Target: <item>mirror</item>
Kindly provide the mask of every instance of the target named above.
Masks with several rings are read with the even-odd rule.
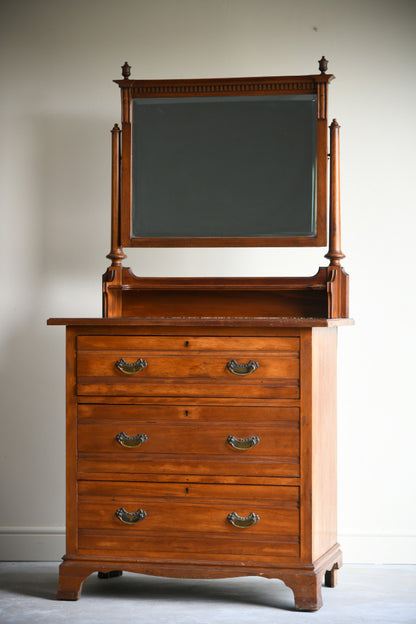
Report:
[[[321,75],[241,78],[148,80],[129,80],[129,71],[123,73],[124,79],[116,81],[121,88],[122,116],[120,186],[120,242],[122,247],[249,246],[325,246],[327,241],[327,86],[334,76],[325,74],[325,67],[320,65]]]
[[[298,94],[262,96],[161,98],[133,98],[132,177],[132,235],[138,238],[202,237],[307,237],[316,235],[317,95]]]

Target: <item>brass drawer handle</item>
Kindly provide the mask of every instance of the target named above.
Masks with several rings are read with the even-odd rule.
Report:
[[[116,362],[115,365],[117,369],[126,374],[135,374],[141,371],[148,366],[146,360],[139,358],[133,363],[128,363],[122,358]]]
[[[259,515],[252,512],[248,516],[244,517],[239,516],[236,512],[232,512],[227,516],[227,520],[234,526],[238,528],[247,528],[256,524],[260,519]]]
[[[227,442],[234,448],[240,450],[247,450],[256,446],[260,442],[260,438],[257,436],[253,436],[245,438],[246,439],[236,438],[233,434],[227,437]]]
[[[127,448],[131,448],[140,446],[145,443],[148,439],[147,435],[140,433],[133,437],[129,436],[124,432],[120,432],[122,433],[117,434],[115,438],[120,445]]]
[[[240,364],[235,360],[227,362],[227,368],[231,373],[242,376],[251,374],[259,368],[259,363],[252,360],[245,364]]]
[[[127,512],[125,508],[117,509],[115,513],[116,517],[121,521],[127,524],[134,524],[140,521],[145,519],[147,516],[147,512],[140,508],[135,512]]]

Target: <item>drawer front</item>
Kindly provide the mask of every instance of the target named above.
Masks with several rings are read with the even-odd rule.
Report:
[[[238,397],[243,392],[246,397],[298,398],[299,394],[299,355],[297,338],[242,338],[190,337],[189,340],[182,337],[114,337],[84,337],[78,337],[77,370],[77,390],[79,395],[112,395],[173,396]],[[120,338],[120,346],[114,346]]]
[[[242,362],[235,360],[235,352],[204,355],[190,355],[186,354],[172,355],[155,355],[150,352],[143,350],[130,357],[119,351],[109,355],[93,354],[89,355],[79,354],[77,364],[77,371],[78,377],[106,377],[116,380],[127,380],[135,384],[139,384],[144,380],[167,380],[184,378],[226,381],[240,384],[247,383],[258,383],[271,380],[289,380],[296,381],[299,377],[299,358],[295,356],[280,356],[257,354],[253,352],[247,352]],[[234,373],[229,369],[234,367],[236,371],[239,366],[248,365],[249,361],[258,364],[258,368],[245,373]],[[136,373],[127,372],[129,366],[141,360],[145,363],[144,368]],[[126,373],[118,369],[117,365],[123,359],[125,363]]]
[[[271,565],[275,564],[278,557],[279,564],[285,561],[292,562],[299,558],[300,550],[298,537],[280,536],[273,540],[267,536],[247,539],[245,535],[226,536],[207,534],[195,537],[193,534],[168,536],[162,534],[158,536],[141,534],[137,532],[128,534],[101,532],[87,529],[79,531],[78,540],[78,546],[80,554],[91,556],[104,556],[107,552],[110,557],[123,557],[150,563],[172,561],[179,563],[189,564],[190,560],[194,564],[221,564],[226,562],[240,566],[258,565],[262,563]]]
[[[194,406],[190,407],[172,406],[80,405],[78,409],[78,467],[80,472],[108,472],[139,474],[146,472],[171,473],[246,475],[299,476],[299,412],[297,408],[239,408]]]
[[[92,550],[96,548],[112,548],[134,557],[153,556],[157,553],[173,558],[192,555],[231,559],[249,555],[258,556],[267,556],[285,553],[289,556],[297,556],[299,549],[299,495],[297,486],[243,486],[189,484],[113,483],[80,482],[79,487],[79,503],[78,526],[80,550]]]
[[[215,425],[198,423],[180,424],[167,424],[141,423],[139,427],[130,424],[121,422],[107,425],[78,425],[78,451],[84,453],[113,453],[131,457],[136,456],[134,461],[139,461],[138,455],[167,453],[185,455],[202,454],[207,455],[212,454],[243,458],[243,462],[264,457],[277,458],[282,457],[299,458],[299,431],[297,427],[290,428],[281,426],[249,425]]]
[[[86,403],[78,405],[78,419],[80,423],[87,424],[100,423],[104,424],[114,420],[127,422],[131,421],[135,423],[152,422],[162,423],[168,421],[170,423],[182,421],[187,423],[192,422],[208,422],[212,424],[237,421],[249,425],[256,423],[270,424],[275,423],[284,423],[299,424],[299,407],[258,406],[206,405],[195,405],[191,403],[182,405],[153,405],[139,404],[135,405],[117,404],[100,404]]]
[[[169,351],[184,351],[190,352],[207,351],[222,351],[227,350],[244,352],[248,350],[255,351],[294,352],[299,352],[299,337],[267,337],[233,336],[163,336],[159,335],[151,336],[97,336],[77,336],[77,347],[79,351],[120,351],[136,350]]]

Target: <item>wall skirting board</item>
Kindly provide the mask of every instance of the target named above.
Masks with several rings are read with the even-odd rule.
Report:
[[[65,527],[12,527],[0,527],[0,561],[56,561],[60,560],[63,552],[65,552]]]
[[[344,562],[349,563],[372,564],[416,564],[416,532],[410,531],[405,533],[375,532],[370,534],[351,531],[339,534],[339,542],[344,555]]]
[[[416,532],[398,533],[397,534],[384,532],[371,533],[363,533],[351,531],[339,535],[339,541],[343,551],[345,563],[366,564],[416,564]],[[0,527],[0,561],[58,561],[65,550],[65,527]]]

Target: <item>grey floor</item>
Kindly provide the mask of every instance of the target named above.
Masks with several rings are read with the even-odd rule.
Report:
[[[136,624],[278,624],[282,623],[345,624],[367,623],[372,624],[416,624],[416,566],[345,566],[340,570],[338,586],[334,589],[322,588],[324,605],[320,611],[313,613],[301,613],[293,611],[293,594],[281,581],[258,578],[242,578],[202,581],[158,578],[126,573],[120,578],[101,580],[94,574],[85,581],[81,598],[78,602],[56,601],[58,563],[0,563],[0,624],[58,624],[62,622],[93,624],[121,623]]]

